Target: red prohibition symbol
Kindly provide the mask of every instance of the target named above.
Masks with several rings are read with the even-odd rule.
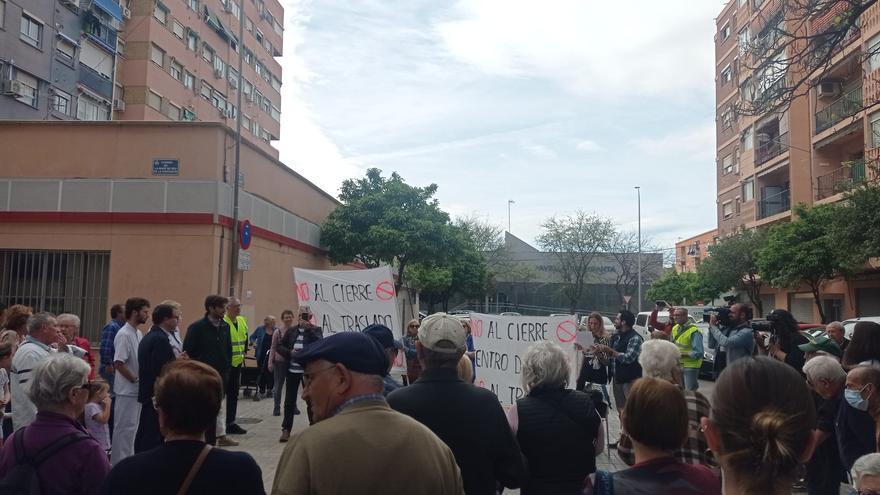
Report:
[[[562,343],[569,343],[574,341],[576,337],[576,327],[575,323],[569,320],[566,320],[558,325],[556,331],[558,340]]]
[[[392,282],[386,280],[378,284],[375,290],[377,296],[380,300],[384,301],[388,301],[395,297],[395,293],[394,286]]]

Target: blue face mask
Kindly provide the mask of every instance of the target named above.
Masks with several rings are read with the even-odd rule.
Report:
[[[861,388],[863,389],[857,390],[849,389],[845,389],[844,396],[847,402],[854,408],[861,411],[868,411],[868,400],[862,397],[861,392],[865,387]]]

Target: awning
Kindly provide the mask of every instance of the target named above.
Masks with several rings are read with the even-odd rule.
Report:
[[[119,5],[116,0],[94,0],[94,5],[102,10],[117,20],[117,21],[122,22],[123,20],[121,9]]]
[[[222,37],[234,45],[238,45],[238,39],[233,35],[231,31],[227,29],[218,16],[217,16],[206,6],[204,6],[204,14],[206,23]]]

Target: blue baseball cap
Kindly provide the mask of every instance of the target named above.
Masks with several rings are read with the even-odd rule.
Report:
[[[363,330],[363,333],[367,334],[377,340],[384,349],[400,349],[404,347],[399,340],[394,339],[393,332],[386,326],[379,324],[371,324]]]
[[[386,375],[389,364],[387,354],[378,341],[374,338],[364,333],[347,331],[331,335],[306,347],[292,357],[294,361],[303,366],[312,361],[322,359],[335,363],[341,364],[351,371],[367,374],[382,376]]]

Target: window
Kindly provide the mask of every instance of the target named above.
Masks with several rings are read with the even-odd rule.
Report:
[[[252,83],[245,78],[243,81],[242,91],[245,95],[249,95],[252,93],[253,87]]]
[[[215,72],[220,74],[220,77],[225,77],[226,64],[219,56],[215,56],[213,60],[213,65]]]
[[[246,48],[245,49],[244,55],[245,63],[249,65],[253,65],[254,61],[254,55],[252,51]]]
[[[723,157],[722,162],[722,170],[725,175],[733,172],[733,156],[734,155],[730,154]]]
[[[185,30],[184,26],[179,22],[175,20],[174,22],[173,20],[172,30],[175,35],[176,36],[180,39],[184,39]]]
[[[67,93],[57,89],[53,89],[54,93],[52,99],[52,109],[56,112],[66,115],[70,114],[71,95]]]
[[[750,27],[746,26],[738,35],[738,40],[739,52],[741,55],[746,53],[749,50],[751,41],[751,34]]]
[[[168,17],[168,9],[164,5],[159,2],[157,2],[154,8],[153,17],[163,25],[167,23]]]
[[[868,58],[866,62],[866,73],[872,72],[880,67],[880,34],[868,40]]]
[[[183,69],[182,65],[176,62],[171,62],[170,67],[170,73],[173,78],[179,81],[183,81]]]
[[[731,32],[730,21],[727,21],[721,28],[719,32],[719,38],[721,42],[725,41],[726,39],[730,37]]]
[[[233,86],[236,87],[238,82],[239,77],[239,73],[231,66],[228,67],[227,75],[228,79]]]
[[[122,55],[126,54],[125,53],[126,43],[123,39],[119,38],[118,40],[117,38],[117,54]]]
[[[19,101],[32,107],[37,108],[38,102],[38,97],[39,81],[36,77],[16,69],[15,78],[21,85],[21,89],[16,98]]]
[[[264,37],[264,36],[260,29],[256,29],[255,34],[254,34],[256,39],[258,43],[262,45]]]
[[[246,17],[245,18],[245,27],[248,32],[253,32],[254,27],[253,23],[250,18]]]
[[[732,81],[732,69],[730,65],[728,65],[722,70],[720,78],[720,83],[722,86],[728,84]]]
[[[251,118],[248,116],[243,114],[242,117],[242,128],[249,130],[250,130],[252,124],[251,123]]]
[[[79,120],[94,121],[103,121],[110,120],[110,108],[109,104],[100,101],[85,94],[80,94],[78,98],[77,107],[77,117]]]
[[[187,48],[193,52],[197,51],[198,43],[198,37],[196,33],[189,31],[187,35]]]
[[[743,182],[742,187],[742,201],[747,202],[751,201],[754,197],[754,179],[750,178]]]
[[[749,150],[753,148],[753,129],[750,127],[744,131],[741,137],[740,144],[741,142],[741,149],[745,150]]]
[[[731,127],[733,122],[733,112],[729,107],[722,111],[721,119],[722,123],[722,129],[726,129]]]
[[[213,93],[213,87],[211,86],[203,80],[200,92],[200,95],[208,101],[210,101]]]
[[[160,48],[157,45],[153,44],[151,46],[151,61],[160,67],[164,67],[165,51]]]
[[[273,19],[273,28],[276,33],[280,35],[283,34],[283,27],[277,20]]]
[[[156,110],[161,110],[162,96],[150,90],[148,90],[147,97],[147,105]]]
[[[56,49],[58,54],[58,58],[64,62],[68,64],[73,64],[75,58],[76,50],[76,46],[72,43],[60,37],[56,42]]]
[[[198,9],[199,5],[198,0],[186,0],[186,3],[187,7],[194,11],[198,11]]]
[[[275,121],[280,122],[280,109],[274,106],[272,106],[270,111],[270,115]]]
[[[876,148],[880,147],[880,112],[876,112],[870,116],[871,129],[871,137],[870,142],[872,148]]]
[[[216,90],[214,90],[212,94],[211,101],[212,105],[221,110],[225,110],[227,102],[225,95]]]
[[[203,48],[203,55],[202,53],[203,58],[206,62],[213,63],[214,59],[215,52],[214,51],[207,43],[204,43]]]
[[[724,219],[732,218],[733,214],[733,205],[731,201],[728,201],[722,204],[722,214]]]
[[[272,78],[271,84],[272,86],[275,90],[280,92],[282,81],[273,75]]]
[[[235,2],[230,1],[231,7],[231,12],[235,19],[239,19],[241,14],[241,9],[239,5]]]
[[[41,48],[41,42],[43,26],[42,24],[33,18],[23,13],[21,18],[20,31],[20,39],[25,42],[37,48]]]
[[[185,70],[183,82],[185,87],[190,89],[194,89],[195,83],[195,78],[193,74]]]
[[[196,119],[196,115],[192,110],[188,109],[183,109],[182,112],[181,120],[186,121],[195,121]]]
[[[181,108],[172,103],[169,103],[168,108],[168,112],[167,114],[169,118],[176,121],[181,120]]]

